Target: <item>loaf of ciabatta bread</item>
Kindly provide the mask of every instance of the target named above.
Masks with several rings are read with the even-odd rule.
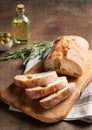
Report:
[[[58,90],[62,89],[68,85],[68,82],[66,77],[64,76],[62,77],[60,77],[55,81],[46,85],[46,87],[41,87],[41,86],[33,88],[26,88],[25,91],[28,96],[32,99],[36,99],[39,98],[44,97],[58,91]]]
[[[46,72],[33,74],[19,75],[18,75],[14,77],[15,83],[16,85],[24,88],[31,88],[39,86],[45,86],[50,83],[55,82],[58,78],[58,76],[56,72],[54,71],[50,71]]]
[[[76,87],[75,83],[71,82],[73,83],[69,83],[67,86],[67,87],[64,88],[55,93],[50,95],[46,97],[45,97],[39,101],[41,106],[46,109],[49,109],[55,106],[62,101],[69,97],[73,92],[76,88]]]
[[[83,74],[83,70],[84,70],[87,59],[87,54],[89,46],[88,42],[83,38],[79,36],[76,36],[70,35],[68,36],[62,36],[56,40],[56,41],[51,51],[44,61],[43,65],[45,70],[47,71],[50,70],[55,70],[57,73],[71,76],[78,77],[82,75]]]

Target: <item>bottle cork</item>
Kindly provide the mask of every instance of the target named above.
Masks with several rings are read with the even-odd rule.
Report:
[[[24,4],[19,4],[18,3],[17,8],[22,9],[24,9]]]

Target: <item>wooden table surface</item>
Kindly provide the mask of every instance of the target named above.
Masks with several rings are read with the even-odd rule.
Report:
[[[26,13],[30,15],[31,21],[31,38],[28,44],[21,46],[22,45],[14,46],[8,51],[8,52],[28,45],[41,40],[53,40],[59,36],[62,35],[72,34],[75,35],[79,35],[87,39],[90,45],[90,49],[92,49],[92,43],[91,45],[92,39],[92,4],[91,0],[40,0],[36,0],[32,1],[26,0],[15,0],[17,1],[11,0],[0,0],[0,32],[11,32],[12,34],[12,27],[11,25],[12,19],[15,15],[15,8],[18,3],[24,3],[26,8]],[[79,121],[71,121],[69,122],[61,121],[57,123],[51,124],[46,124],[36,120],[24,114],[16,112],[10,111],[8,110],[9,106],[0,101],[0,130],[62,130],[76,130],[74,129],[80,130],[84,129],[85,130],[90,130],[92,129],[92,125]],[[13,78],[16,74],[20,74],[23,73],[23,69],[22,62],[21,60],[10,60],[6,61],[0,62],[0,92],[1,92],[9,85],[13,82]],[[6,53],[4,52],[0,52],[0,57],[4,55]]]

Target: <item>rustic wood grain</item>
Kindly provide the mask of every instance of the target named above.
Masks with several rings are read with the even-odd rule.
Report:
[[[31,34],[32,34],[30,42],[26,45],[23,45],[26,46],[34,42],[41,40],[52,40],[56,38],[58,36],[64,34],[74,34],[82,36],[88,40],[90,45],[90,49],[92,49],[92,42],[91,44],[92,38],[92,4],[91,0],[61,0],[32,0],[34,1],[19,0],[13,1],[15,0],[8,0],[2,1],[0,0],[0,31],[7,32],[12,32],[11,29],[11,23],[12,19],[15,15],[15,10],[16,4],[20,3],[21,2],[25,4],[26,9],[26,13],[28,13],[31,18]],[[24,129],[29,130],[31,129],[36,130],[53,130],[51,129],[58,130],[56,129],[61,130],[61,128],[65,130],[72,130],[76,129],[79,130],[83,129],[86,130],[90,130],[92,129],[92,125],[89,125],[82,122],[77,121],[68,123],[69,122],[63,122],[63,121],[58,123],[49,125],[47,124],[42,123],[24,114],[21,114],[16,112],[12,112],[8,110],[8,105],[7,105],[2,102],[0,102],[0,130],[21,130],[19,129],[26,130]],[[0,92],[1,92],[8,86],[13,82],[13,77],[17,74],[23,73],[22,61],[18,60],[8,60],[10,61],[6,61],[0,62]],[[23,46],[13,46],[9,51],[19,48]],[[0,52],[0,57],[5,54]]]

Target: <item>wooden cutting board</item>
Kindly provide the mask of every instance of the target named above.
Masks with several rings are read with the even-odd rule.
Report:
[[[88,60],[86,64],[86,66],[83,75],[78,78],[72,78],[68,77],[68,81],[71,82],[73,82],[72,81],[76,83],[77,87],[76,89],[70,97],[64,101],[60,103],[53,108],[48,110],[42,108],[39,103],[38,100],[32,100],[27,97],[24,90],[14,84],[14,83],[12,84],[1,93],[1,100],[8,104],[13,106],[13,107],[18,109],[30,116],[43,122],[47,123],[51,123],[59,121],[63,119],[64,119],[71,109],[76,102],[79,98],[81,94],[85,89],[87,86],[92,80],[92,51],[90,50],[89,49],[88,56]],[[42,71],[41,63],[37,65],[32,69],[27,73],[33,73],[37,72]]]

